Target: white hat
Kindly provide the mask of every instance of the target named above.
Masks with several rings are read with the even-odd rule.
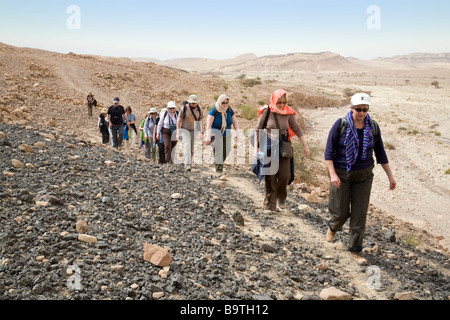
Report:
[[[177,106],[175,102],[172,101],[168,103],[167,109],[172,109],[177,108]]]
[[[189,98],[188,102],[187,100],[188,103],[199,104],[200,102],[200,101],[197,95],[191,95]]]
[[[365,93],[358,93],[354,95],[351,100],[351,104],[353,107],[361,105],[366,105],[371,106],[371,100],[369,95]]]
[[[148,113],[148,114],[157,113],[158,113],[156,108],[151,108],[149,112]]]

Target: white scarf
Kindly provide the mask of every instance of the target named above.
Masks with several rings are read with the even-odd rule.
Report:
[[[223,134],[226,130],[227,126],[227,121],[226,121],[228,106],[225,108],[223,107],[222,102],[223,102],[230,99],[224,94],[220,95],[215,105],[216,110],[221,114],[222,118],[222,126],[221,131]]]

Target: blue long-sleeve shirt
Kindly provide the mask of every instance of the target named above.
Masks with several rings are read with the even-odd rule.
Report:
[[[333,161],[335,168],[337,168],[346,170],[347,166],[345,141],[346,137],[346,131],[341,136],[341,127],[342,119],[338,119],[331,129],[328,138],[325,153],[325,160]],[[359,147],[359,153],[355,164],[353,165],[352,170],[363,170],[372,166],[375,162],[373,156],[374,151],[378,164],[385,164],[389,163],[385,150],[383,141],[381,136],[381,132],[378,125],[378,131],[374,138],[375,142],[373,147],[368,150],[366,160],[361,160],[363,149],[362,151],[364,135],[364,129],[358,129]]]

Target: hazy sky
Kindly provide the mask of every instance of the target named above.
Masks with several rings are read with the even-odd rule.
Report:
[[[264,0],[168,0],[152,1],[130,0],[126,1],[104,0],[79,1],[53,0],[26,1],[22,0],[0,0],[0,42],[21,47],[30,47],[65,53],[94,54],[112,56],[157,58],[163,60],[184,57],[202,57],[216,59],[232,58],[241,54],[254,53],[258,56],[299,52],[316,52],[331,51],[345,56],[367,59],[419,52],[435,53],[450,52],[450,0],[417,1],[413,0],[319,0],[315,1],[283,0],[268,1]]]

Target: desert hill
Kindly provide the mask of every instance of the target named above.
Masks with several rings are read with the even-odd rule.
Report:
[[[233,59],[221,60],[203,59],[199,58],[179,59],[175,59],[156,63],[192,72],[205,73],[230,74],[245,73],[279,73],[296,71],[315,72],[338,71],[358,71],[362,69],[356,64],[337,54],[329,52],[321,53],[296,53],[280,55],[271,55],[259,57],[253,54],[247,54],[239,56]],[[136,59],[133,61],[140,61],[143,59]]]

